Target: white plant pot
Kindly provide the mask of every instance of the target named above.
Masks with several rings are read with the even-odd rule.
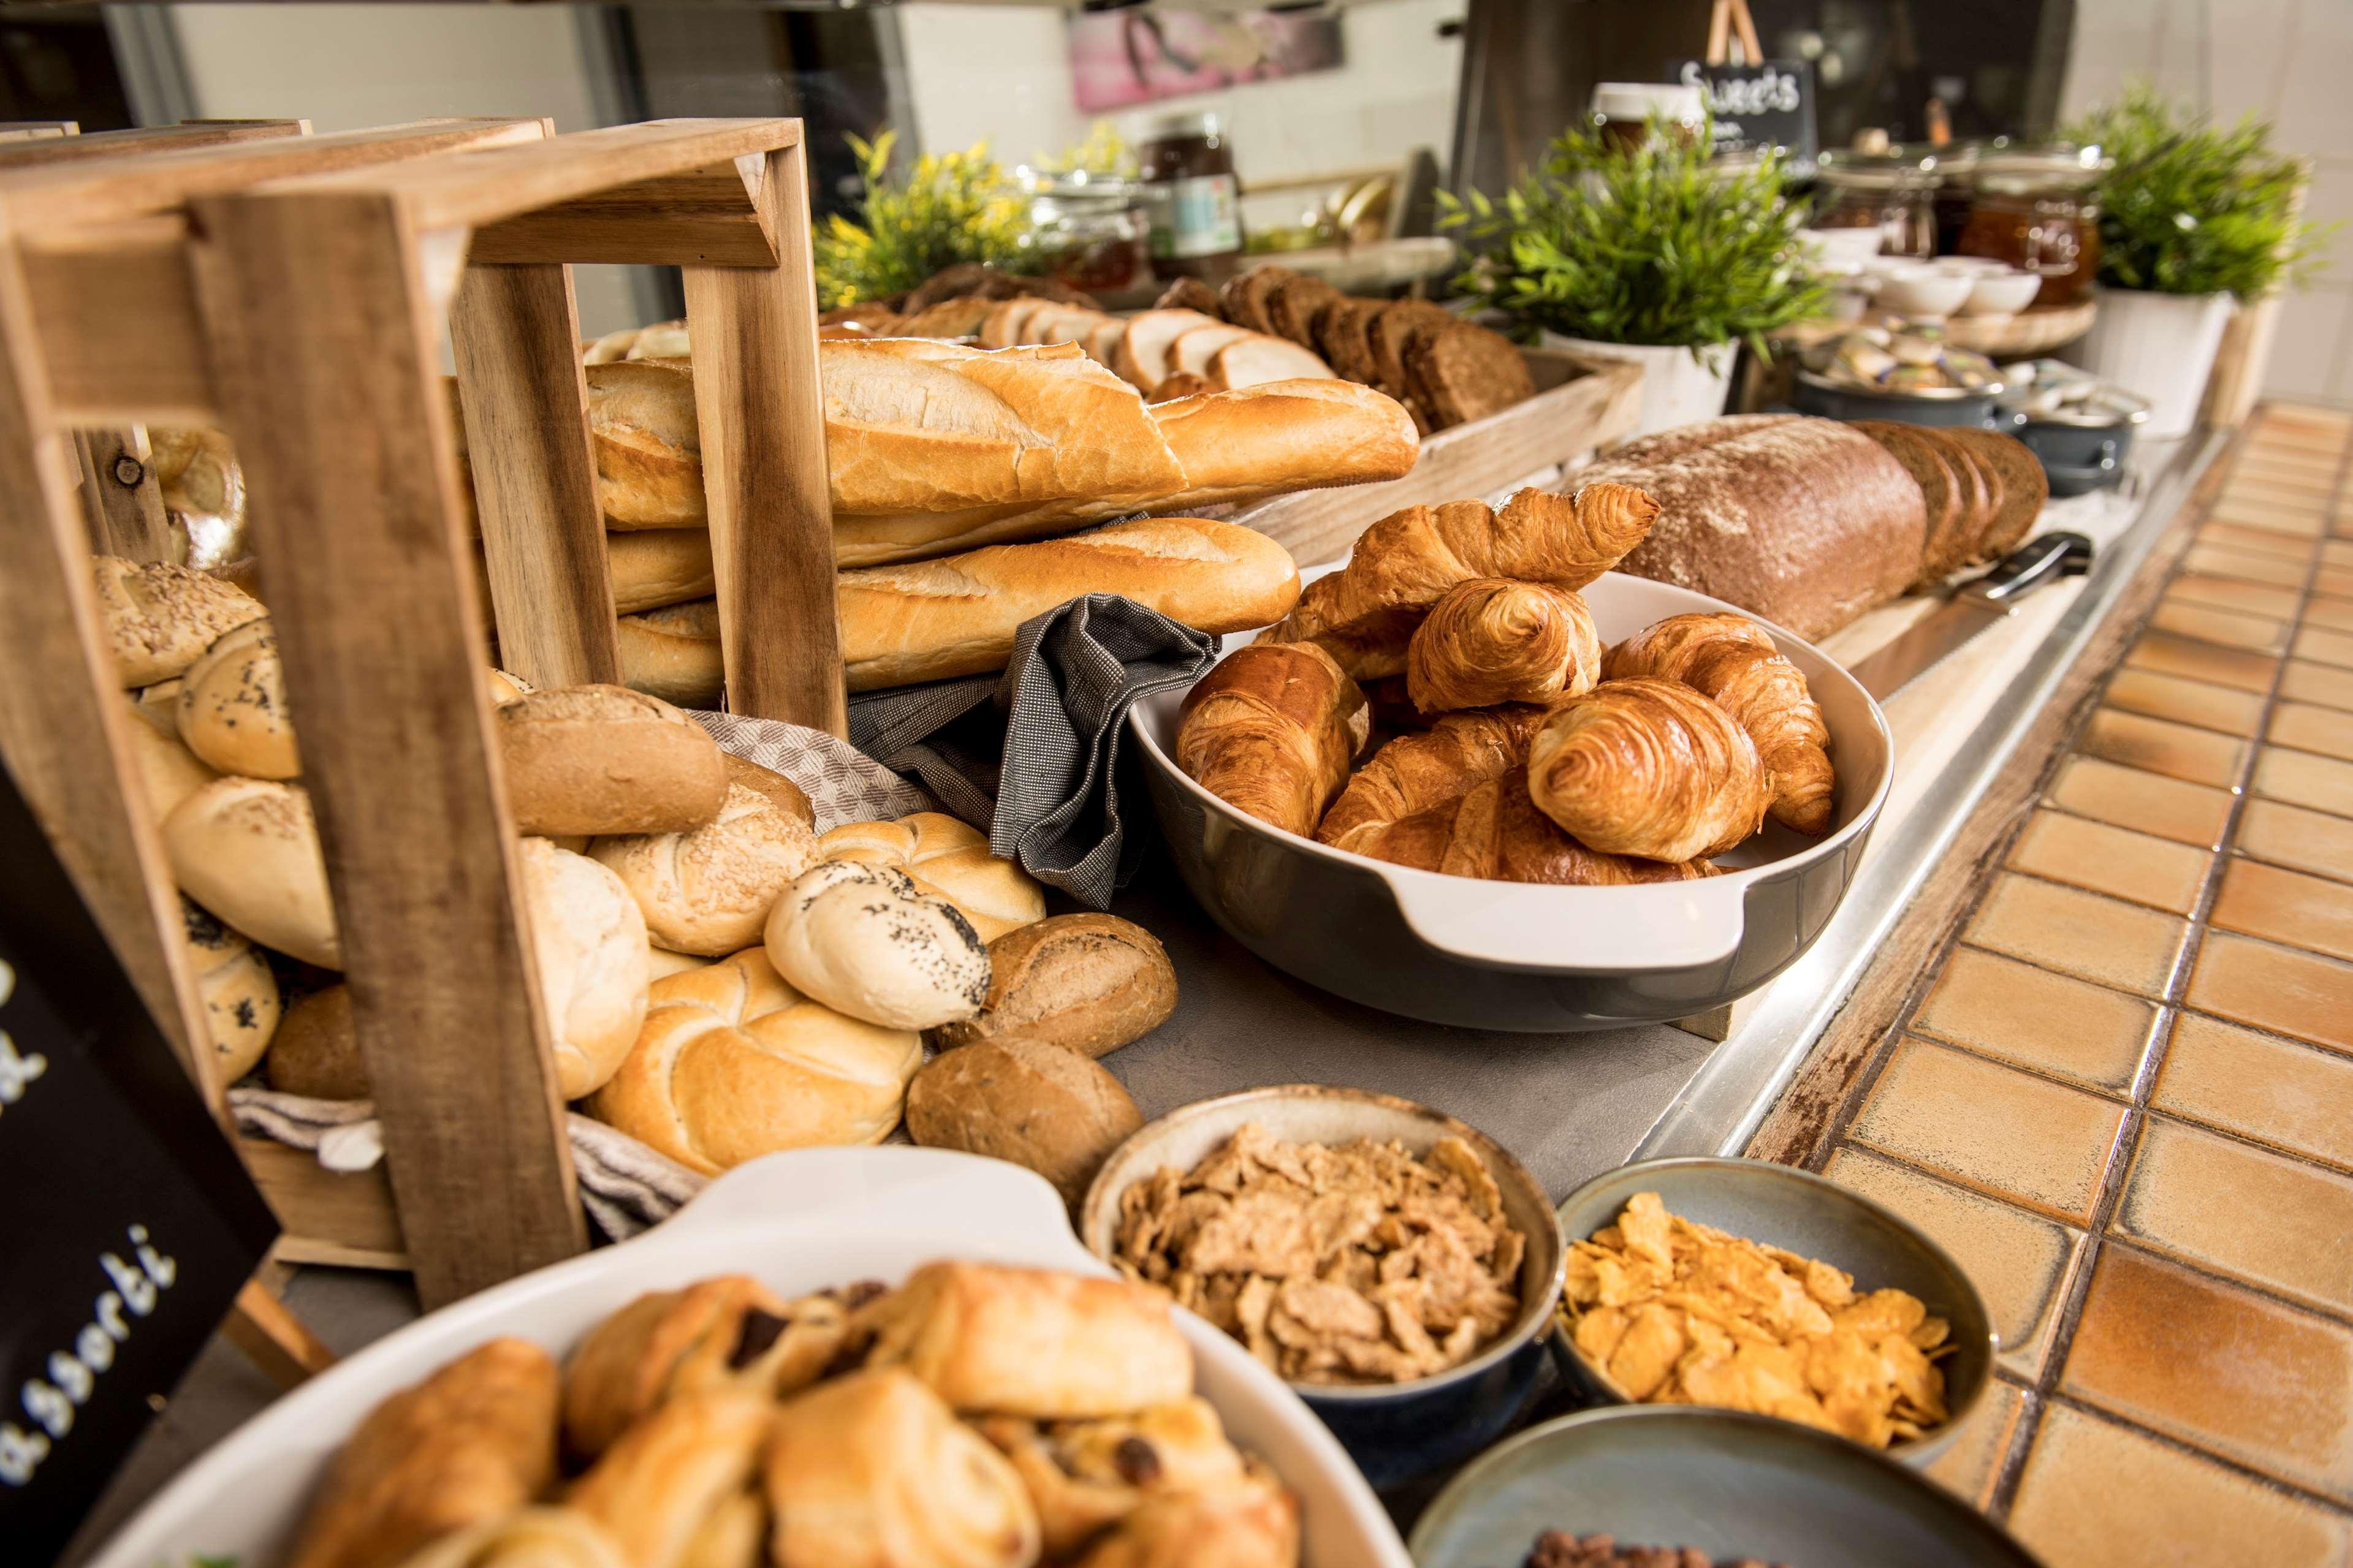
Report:
[[[2152,407],[2143,436],[2160,439],[2185,435],[2194,426],[2222,333],[2235,308],[2232,295],[2174,295],[2141,290],[2101,289],[2096,291],[2097,312],[2089,332],[2061,353],[2064,360],[2147,399]]]
[[[1690,348],[1620,344],[1588,341],[1544,331],[1540,340],[1542,346],[1571,352],[1588,358],[1631,363],[1643,368],[1641,414],[1630,439],[1714,417],[1724,412],[1736,354],[1736,345],[1723,344],[1700,350],[1696,358]]]

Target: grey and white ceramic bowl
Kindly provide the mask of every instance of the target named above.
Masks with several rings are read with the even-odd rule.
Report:
[[[1507,1219],[1528,1238],[1520,1275],[1521,1310],[1509,1330],[1469,1362],[1433,1376],[1387,1385],[1290,1384],[1341,1441],[1375,1488],[1393,1487],[1458,1463],[1495,1439],[1518,1417],[1535,1386],[1561,1283],[1565,1255],[1548,1197],[1535,1177],[1503,1145],[1462,1122],[1423,1105],[1365,1090],[1321,1084],[1260,1088],[1189,1105],[1145,1125],[1112,1152],[1081,1201],[1080,1238],[1099,1258],[1112,1260],[1123,1193],[1166,1166],[1188,1171],[1251,1121],[1284,1141],[1337,1144],[1361,1138],[1397,1141],[1417,1155],[1451,1134],[1474,1150],[1499,1188]]]
[[[1716,1229],[1831,1264],[1852,1276],[1858,1294],[1890,1287],[1906,1290],[1949,1324],[1953,1353],[1941,1359],[1949,1419],[1918,1437],[1894,1443],[1886,1453],[1906,1464],[1924,1465],[1944,1451],[1989,1388],[1998,1342],[1983,1298],[1965,1270],[1943,1247],[1908,1222],[1877,1204],[1810,1172],[1757,1160],[1693,1157],[1651,1161],[1621,1167],[1584,1184],[1562,1202],[1556,1213],[1566,1246],[1615,1223],[1630,1199],[1638,1193],[1657,1192],[1668,1212]],[[1585,1359],[1562,1331],[1553,1336],[1563,1373],[1590,1401],[1627,1405],[1625,1392]]]

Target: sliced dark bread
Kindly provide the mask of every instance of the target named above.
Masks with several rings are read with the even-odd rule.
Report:
[[[1966,560],[1974,533],[1967,525],[1977,521],[1967,505],[1970,489],[1957,471],[1957,454],[1948,455],[1946,444],[1920,426],[1892,421],[1854,421],[1854,427],[1876,441],[1908,471],[1921,488],[1926,509],[1926,540],[1920,574],[1914,587],[1926,588],[1941,581]]]
[[[2000,488],[1989,526],[1978,541],[1974,557],[1980,562],[1991,562],[2009,552],[2031,531],[2048,498],[2048,478],[2032,451],[2011,436],[1969,427],[1956,427],[1944,433],[1976,456]]]
[[[1962,551],[1959,564],[1964,565],[1982,561],[1981,547],[1992,528],[2001,492],[1999,476],[1971,446],[1951,438],[1951,431],[1939,428],[1934,437],[1950,461],[1963,487],[1963,511],[1954,545]]]
[[[1338,289],[1319,279],[1299,277],[1282,282],[1268,293],[1266,310],[1272,332],[1313,352],[1319,348],[1314,337],[1314,324],[1322,312],[1344,298]]]
[[[1427,408],[1433,426],[1441,429],[1486,416],[1535,395],[1533,378],[1519,351],[1503,335],[1475,323],[1455,321],[1429,334],[1413,334],[1405,344],[1404,356],[1409,390]]]
[[[1454,316],[1441,307],[1421,300],[1400,300],[1388,304],[1372,316],[1367,327],[1367,337],[1375,364],[1377,387],[1395,397],[1410,396],[1409,376],[1403,359],[1407,344],[1417,332],[1428,335],[1455,321]]]
[[[1340,377],[1365,384],[1374,384],[1378,374],[1366,331],[1371,317],[1388,304],[1385,300],[1345,297],[1326,309],[1315,321],[1316,349]]]
[[[1283,267],[1269,265],[1239,273],[1225,284],[1219,295],[1226,321],[1253,331],[1271,334],[1276,332],[1267,310],[1268,297],[1282,284],[1296,279],[1299,275]]]
[[[1167,288],[1155,302],[1154,309],[1195,310],[1220,321],[1224,320],[1221,301],[1218,290],[1198,278],[1179,278]]]

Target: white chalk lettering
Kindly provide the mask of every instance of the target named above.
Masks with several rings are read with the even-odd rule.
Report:
[[[47,1375],[29,1378],[19,1388],[17,1399],[24,1415],[39,1430],[29,1430],[12,1422],[0,1422],[0,1486],[19,1487],[29,1485],[55,1442],[72,1432],[77,1406],[87,1404],[97,1390],[100,1377],[116,1363],[118,1344],[129,1342],[132,1327],[124,1310],[141,1319],[150,1314],[177,1277],[176,1260],[155,1247],[145,1226],[131,1226],[127,1234],[139,1266],[135,1268],[111,1251],[100,1255],[98,1265],[112,1286],[94,1296],[90,1320],[76,1330],[70,1349],[51,1352],[42,1365]]]
[[[21,1100],[29,1085],[44,1074],[47,1067],[47,1058],[38,1053],[20,1054],[11,1036],[5,1030],[0,1030],[0,1110]],[[5,961],[0,961],[0,1006],[5,1006],[13,995],[16,973]]]

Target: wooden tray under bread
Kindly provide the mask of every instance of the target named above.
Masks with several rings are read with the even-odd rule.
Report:
[[[1535,396],[1496,414],[1425,437],[1412,472],[1384,484],[1302,491],[1240,509],[1232,519],[1278,540],[1303,567],[1341,558],[1371,522],[1407,506],[1483,497],[1554,477],[1562,466],[1627,434],[1640,413],[1641,370],[1634,364],[1586,359],[1556,349],[1522,350],[1537,389]]]

